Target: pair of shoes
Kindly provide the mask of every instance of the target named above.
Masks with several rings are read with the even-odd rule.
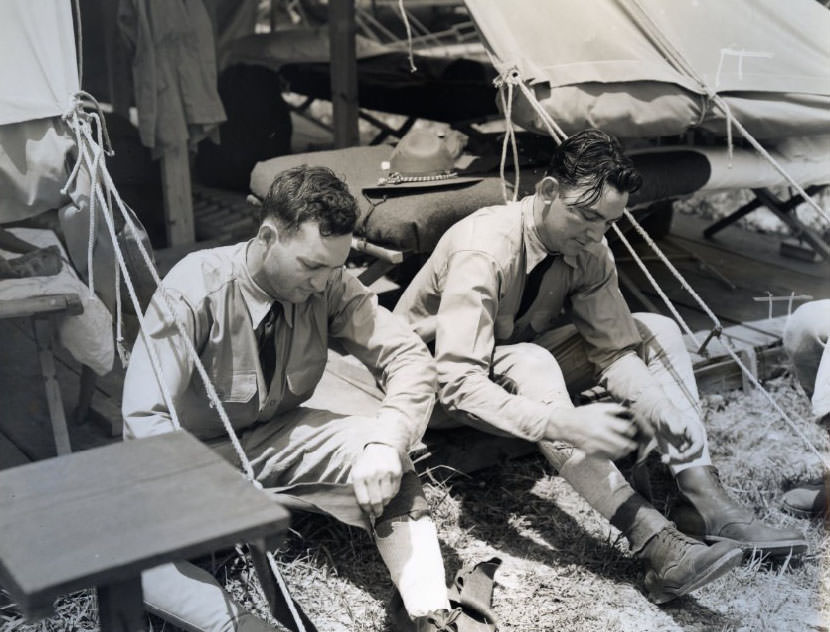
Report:
[[[783,495],[782,504],[782,510],[796,517],[807,519],[813,519],[827,516],[828,512],[828,484],[823,481],[816,481],[802,484],[792,488]]]
[[[401,596],[396,589],[389,606],[391,629],[397,632],[459,632],[458,621],[462,614],[461,607],[450,610],[435,610],[413,620],[406,611]]]
[[[648,593],[648,597],[654,604],[663,604],[689,593],[718,578],[739,564],[742,558],[742,552],[740,548],[726,542],[720,542],[711,546],[702,543],[681,533],[674,525],[669,525],[651,538],[638,555],[645,562],[647,569],[644,582]]]
[[[739,505],[728,496],[720,480],[716,469],[712,465],[687,468],[676,475],[676,482],[683,498],[672,510],[670,517],[681,531],[706,543],[727,542],[740,547],[746,552],[756,551],[772,557],[799,556],[807,551],[807,542],[803,534],[796,529],[778,528],[765,525],[749,510]]]

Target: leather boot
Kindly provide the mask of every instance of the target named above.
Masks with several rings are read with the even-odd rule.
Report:
[[[712,465],[687,468],[676,475],[676,481],[683,500],[674,507],[670,516],[681,531],[707,543],[729,542],[740,547],[746,552],[758,551],[763,554],[775,557],[790,555],[799,556],[807,550],[807,543],[802,533],[794,529],[776,528],[765,525],[749,510],[741,506],[728,496],[720,480],[716,469]]]
[[[663,604],[697,589],[721,576],[739,564],[742,557],[741,549],[727,542],[722,542],[708,546],[681,533],[671,524],[651,538],[641,552],[637,555],[646,564],[645,586],[648,592],[648,597],[653,603]]]
[[[824,517],[825,521],[830,521],[830,507],[828,507],[828,488],[830,481],[817,481],[815,482],[803,483],[787,491],[782,497],[782,509],[793,516],[806,519],[812,519]]]

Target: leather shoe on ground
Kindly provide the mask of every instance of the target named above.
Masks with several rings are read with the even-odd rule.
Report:
[[[716,469],[711,466],[689,468],[677,474],[676,481],[684,500],[678,503],[672,510],[670,517],[681,531],[707,543],[727,542],[740,547],[746,552],[756,551],[772,557],[799,556],[807,551],[807,541],[801,532],[795,529],[766,526],[749,510],[741,506],[728,496],[720,481]]]
[[[390,617],[391,629],[397,632],[460,632],[458,625],[462,612],[461,608],[455,608],[451,610],[435,610],[422,617],[410,618],[403,604],[400,594],[396,590],[390,605]]]
[[[823,481],[800,484],[789,490],[783,496],[781,509],[793,516],[806,519],[813,519],[826,516],[828,512],[827,495],[827,487]]]
[[[648,597],[653,603],[663,604],[687,594],[720,577],[740,563],[742,556],[741,549],[727,542],[722,542],[708,546],[681,533],[672,525],[665,528],[652,538],[638,555],[646,564],[645,586],[648,592]]]

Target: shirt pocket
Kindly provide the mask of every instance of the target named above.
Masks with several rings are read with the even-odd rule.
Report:
[[[243,371],[233,372],[229,381],[217,390],[217,393],[223,402],[234,403],[245,403],[249,402],[257,391],[257,378],[256,371]]]
[[[297,396],[301,396],[311,392],[315,389],[323,374],[326,362],[326,348],[310,350],[300,362],[292,363],[286,375],[286,381],[288,388],[293,395]]]

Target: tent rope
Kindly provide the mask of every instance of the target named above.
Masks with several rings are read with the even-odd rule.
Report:
[[[721,338],[722,326],[719,319],[674,266],[650,236],[634,218],[629,209],[624,209],[624,214],[637,232],[641,235],[647,244],[713,322],[713,328],[699,348],[698,353],[705,354],[705,347],[713,337]],[[740,359],[727,341],[720,339],[724,347],[753,386],[759,388],[785,421],[806,444],[830,470],[830,461],[819,453],[817,449],[777,403]],[[543,121],[553,120],[546,112],[543,116],[544,109],[533,92],[525,84],[515,66],[508,74],[504,73],[496,80],[518,82],[528,101]],[[623,236],[623,241],[638,266],[645,272],[648,280],[667,305],[671,302],[654,277],[645,270],[646,265]],[[817,204],[803,190],[752,137],[748,137],[749,141],[771,161],[799,191],[803,192],[802,197],[812,203],[814,207],[818,208]],[[747,137],[748,132],[731,114],[726,103],[715,94],[711,94],[711,98],[717,98],[734,125]],[[674,307],[670,306],[670,310],[687,333],[691,333],[690,329]],[[557,143],[562,142],[558,135],[562,130],[553,131],[553,126],[546,123],[549,133]],[[617,234],[622,236],[619,227],[613,225]],[[674,376],[679,386],[683,387],[678,376]],[[677,64],[685,64],[682,58],[677,60]],[[491,54],[495,67],[499,66]],[[692,333],[692,339],[697,343],[697,339]],[[670,49],[667,55],[671,56]]]
[[[410,66],[410,72],[415,74],[417,68],[414,62],[413,37],[408,14],[404,6],[403,0],[398,0],[398,7],[406,30],[408,46],[408,59]]]
[[[802,199],[818,213],[826,222],[830,225],[830,216],[759,142],[732,114],[728,103],[714,90],[710,86],[662,31],[659,26],[644,9],[638,0],[626,0],[638,10],[634,11],[629,8],[629,12],[644,30],[653,36],[661,51],[679,69],[696,82],[707,95],[711,101],[721,108],[727,118],[727,137],[730,145],[729,152],[730,165],[732,157],[732,136],[731,129],[733,125],[742,135],[788,182],[798,193]]]
[[[95,161],[95,154],[100,155],[102,149],[93,137],[88,122],[89,113],[83,110],[84,104],[79,100],[75,112],[64,117],[81,142],[78,146],[79,153],[73,173],[77,174],[81,161],[90,169],[96,168],[100,173],[103,184],[97,182],[91,194],[98,197],[101,212],[105,219],[115,254],[139,322],[139,331],[145,343],[154,373],[175,429],[181,429],[169,389],[163,378],[163,372],[158,354],[147,333],[146,322],[115,231],[111,198],[115,199],[116,205],[133,236],[144,261],[158,287],[161,281],[151,257],[143,244],[137,229],[116,188],[104,161]],[[163,303],[179,334],[184,341],[186,350],[204,385],[210,402],[216,410],[238,457],[245,477],[255,487],[262,489],[261,481],[256,480],[253,468],[228,418],[224,408],[190,338],[185,331],[166,292],[161,291],[157,294],[162,297]],[[305,632],[305,628],[277,566],[274,554],[267,550],[270,567],[299,632]],[[106,198],[103,189],[107,191]]]
[[[822,455],[803,432],[760,383],[754,375],[740,358],[728,337],[721,335],[722,331],[721,323],[702,298],[695,292],[691,286],[663,253],[647,232],[634,218],[629,210],[625,209],[624,214],[635,229],[657,255],[681,285],[694,299],[715,325],[707,341],[713,336],[717,337],[730,356],[754,387],[758,388],[766,399],[771,403],[773,407],[790,427],[804,442],[826,467],[830,470],[830,462],[826,456]],[[663,292],[656,280],[647,270],[645,264],[636,252],[619,227],[613,223],[614,229],[642,271],[681,325],[698,345],[697,339],[674,307],[667,295]],[[800,416],[799,421],[806,423]]]
[[[512,121],[513,84],[509,83],[502,83],[499,87],[499,95],[505,115],[506,129],[502,144],[502,149],[500,163],[500,176],[502,195],[506,203],[508,199],[505,172],[508,145],[509,143],[512,152],[514,171],[514,177],[512,201],[517,201],[520,182],[520,172],[518,158],[518,152],[515,133],[515,128]],[[505,84],[508,93],[505,98]]]
[[[140,333],[147,345],[152,367],[157,380],[163,385],[163,373],[159,359],[147,336],[144,318],[137,296],[122,253],[119,246],[111,214],[102,210],[110,235],[116,257],[124,275],[124,281],[137,315],[140,327]],[[74,118],[70,117],[67,122],[77,129],[82,139],[82,143],[79,147],[78,161],[87,163],[87,168],[91,168],[94,163],[88,143],[95,144],[90,133],[83,128],[88,126],[86,122],[80,115]],[[181,428],[175,410],[172,406],[172,398],[168,390],[162,388],[162,395],[171,413],[171,421],[176,429]],[[102,208],[106,201],[99,185],[90,195],[98,195]],[[106,167],[98,165],[107,174]]]
[[[700,348],[700,343],[686,322],[682,317],[670,299],[662,289],[641,258],[637,254],[632,245],[626,237],[623,231],[619,228],[615,222],[612,226],[618,237],[627,249],[635,262],[646,277],[683,330],[693,341],[696,347]]]

